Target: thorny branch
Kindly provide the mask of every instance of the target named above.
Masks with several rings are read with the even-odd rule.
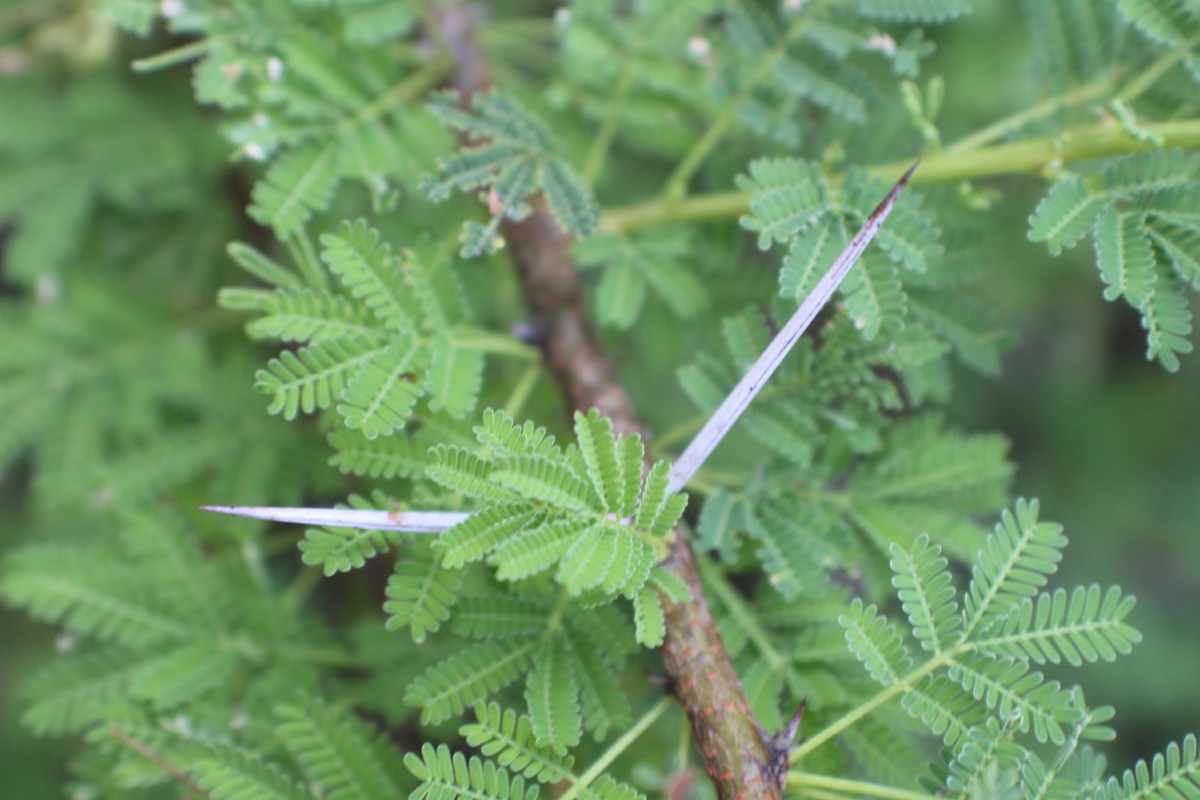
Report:
[[[667,635],[662,650],[665,670],[690,720],[700,752],[721,800],[773,799],[782,795],[777,753],[768,752],[759,723],[748,707],[745,692],[726,650],[702,590],[689,538],[678,531],[666,567],[688,584],[693,600],[666,606]],[[615,429],[626,434],[643,430],[638,417],[587,315],[582,284],[570,251],[571,239],[563,234],[542,202],[537,201],[530,216],[520,222],[506,221],[501,231],[516,261],[527,300],[539,328],[549,368],[573,407],[582,411],[594,406],[612,419]],[[440,18],[442,38],[457,63],[453,82],[467,104],[471,96],[490,87],[489,67],[472,39],[474,15],[469,6],[457,5],[444,8]]]

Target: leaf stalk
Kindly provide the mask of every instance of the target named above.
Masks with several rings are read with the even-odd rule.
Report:
[[[1008,174],[1039,174],[1052,165],[1064,165],[1098,158],[1156,149],[1150,142],[1133,138],[1115,121],[1107,120],[1070,129],[1065,133],[967,150],[951,148],[924,158],[920,172],[912,178],[913,185],[947,183]],[[599,227],[602,232],[625,234],[642,229],[737,217],[749,212],[749,192],[729,191],[676,199],[660,196],[644,202],[612,209],[602,216]],[[1200,148],[1200,118],[1142,126],[1150,137],[1161,141],[1164,148]],[[910,158],[869,167],[871,173],[887,179],[897,179],[911,163]],[[829,182],[836,185],[843,176],[833,175]]]

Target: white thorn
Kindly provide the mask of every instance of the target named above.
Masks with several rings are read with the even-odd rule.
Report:
[[[710,418],[674,464],[667,491],[672,493],[681,490],[705,461],[776,370],[785,357],[830,298],[849,270],[856,262],[880,228],[917,165],[915,163],[901,178],[871,215],[793,315]]]
[[[346,509],[236,506],[201,506],[202,510],[263,520],[318,526],[347,527],[369,530],[388,530],[418,533],[438,533],[455,525],[469,517],[468,513],[427,511],[385,511]]]

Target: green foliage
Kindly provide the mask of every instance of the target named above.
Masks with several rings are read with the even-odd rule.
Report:
[[[483,367],[482,355],[455,341],[454,325],[465,321],[461,289],[442,263],[428,263],[414,250],[395,256],[376,232],[361,221],[322,237],[322,259],[343,288],[341,294],[322,287],[305,290],[285,287],[255,298],[254,306],[266,314],[250,326],[253,334],[289,342],[310,342],[295,352],[285,351],[257,374],[257,387],[273,397],[269,410],[288,419],[335,405],[345,427],[371,440],[404,427],[420,400],[428,398],[429,412],[461,417],[473,408]]]
[[[1119,780],[1112,777],[1094,796],[1098,798],[1173,797],[1190,797],[1200,791],[1200,762],[1196,736],[1190,734],[1184,738],[1182,747],[1172,741],[1163,754],[1155,755],[1150,765],[1141,759],[1132,770],[1126,770]]]
[[[961,623],[957,610],[951,576],[947,570],[948,560],[941,556],[939,546],[930,544],[927,536],[923,534],[914,543],[911,553],[893,544],[891,565],[894,575],[893,581],[915,637],[924,649],[936,652],[953,643]]]
[[[472,140],[482,142],[438,160],[438,177],[425,179],[424,190],[434,202],[447,199],[455,190],[481,193],[486,199],[492,216],[488,224],[467,223],[462,234],[462,256],[473,257],[493,251],[502,245],[496,234],[503,219],[521,221],[531,212],[527,197],[540,188],[547,206],[564,231],[586,236],[594,231],[600,213],[590,191],[570,167],[553,153],[546,129],[514,100],[499,92],[493,91],[472,97],[469,109],[460,109],[460,97],[454,92],[438,94],[431,99],[430,111],[444,123]]]
[[[1190,352],[1191,314],[1179,284],[1195,280],[1192,266],[1199,257],[1193,235],[1182,230],[1195,231],[1194,201],[1200,198],[1200,183],[1194,178],[1199,161],[1179,150],[1141,153],[1110,160],[1091,186],[1077,175],[1056,183],[1031,217],[1030,239],[1046,242],[1052,254],[1073,246],[1090,230],[1094,238],[1097,266],[1105,286],[1104,297],[1108,300],[1122,298],[1139,312],[1147,337],[1147,357],[1158,360],[1169,372],[1179,369],[1178,354]]]
[[[59,632],[54,656],[16,636],[3,667],[25,668],[20,721],[37,736],[72,737],[71,792],[81,797],[350,798],[672,798],[705,774],[709,754],[679,750],[693,722],[661,700],[653,649],[675,639],[676,605],[706,600],[762,732],[775,734],[803,697],[807,702],[788,790],[875,796],[1127,798],[1200,796],[1200,761],[1194,734],[1114,777],[1091,743],[1112,739],[1112,709],[1087,705],[1067,669],[1117,659],[1139,642],[1131,596],[1117,587],[1052,585],[1067,539],[1023,500],[990,533],[981,523],[1006,505],[1013,472],[1006,438],[946,424],[978,416],[947,405],[959,366],[993,377],[1015,332],[1010,306],[1041,309],[1005,222],[1033,182],[1048,181],[1027,233],[1057,256],[1090,236],[1104,297],[1137,309],[1151,358],[1173,372],[1193,346],[1189,291],[1200,288],[1197,8],[1193,0],[1024,0],[850,0],[767,3],[742,0],[495,4],[483,20],[470,5],[351,0],[276,2],[101,0],[88,6],[19,3],[0,17],[0,250],[0,459],[6,503],[0,600]],[[670,460],[762,352],[901,173],[919,155],[923,166],[864,256],[720,449],[681,494],[669,494]],[[221,522],[192,511],[202,503],[335,505],[357,510],[462,512],[462,522],[438,534]],[[978,8],[989,36],[1027,57],[981,69],[959,20]],[[568,236],[575,264],[512,263],[502,245],[520,235],[521,255]],[[588,320],[604,329],[600,348],[575,359],[543,359],[541,346],[570,344]],[[642,434],[620,429],[597,411],[563,414],[581,397],[609,409],[631,400]],[[669,555],[683,536],[698,550],[699,583]],[[1067,361],[1109,363],[1077,336]],[[558,224],[513,229],[544,207]],[[469,97],[435,87],[492,84]],[[1065,430],[1091,423],[1075,406]],[[689,420],[678,388],[702,414]]]
[[[544,643],[535,658],[526,689],[526,697],[536,741],[550,744],[563,753],[567,747],[578,745],[582,732],[582,719],[577,699],[578,689],[568,644],[561,638],[557,637]]]
[[[419,65],[386,57],[391,48],[416,34],[413,11],[380,3],[303,4],[297,7],[242,4],[229,8],[205,2],[183,14],[169,14],[166,22],[171,32],[196,38],[204,44],[191,52],[200,55],[192,80],[197,101],[219,107],[232,115],[225,132],[243,158],[272,162],[253,190],[252,216],[284,238],[298,234],[313,215],[328,210],[342,179],[365,182],[377,204],[383,204],[398,186],[415,186],[425,163],[447,144],[435,121],[414,101],[443,74],[444,64]],[[116,20],[144,35],[145,10],[134,14],[123,9]],[[170,53],[144,61],[146,70],[188,58]]]
[[[1084,84],[1111,67],[1114,60],[1120,58],[1123,42],[1120,19],[1113,2],[1097,3],[1080,0],[1052,0],[1048,2],[1022,0],[1021,9],[1034,49],[1034,58],[1040,78],[1044,83],[1057,87]]]
[[[970,585],[961,598],[961,612],[953,597],[952,581],[938,548],[921,535],[908,549],[893,545],[893,581],[909,619],[911,632],[927,655],[917,661],[910,657],[901,632],[872,606],[855,599],[850,613],[839,618],[852,653],[889,695],[900,694],[902,706],[956,752],[946,779],[952,789],[965,792],[977,780],[983,761],[995,758],[1005,770],[1028,762],[1028,751],[1020,751],[1011,735],[1030,733],[1037,742],[1072,748],[1073,727],[1084,726],[1090,739],[1107,736],[1098,724],[1107,718],[1104,708],[1089,713],[1081,705],[1081,694],[1030,670],[1030,663],[1111,660],[1141,639],[1139,633],[1124,622],[1134,603],[1114,587],[1102,604],[1098,587],[1075,589],[1073,607],[1067,608],[1065,591],[1039,592],[1054,571],[1065,541],[1058,526],[1037,521],[1037,504],[1018,501],[1014,515],[1006,512],[978,556]]]
[[[536,797],[540,789],[535,783],[525,790],[525,779],[549,786],[566,780],[577,786],[586,786],[571,770],[571,759],[534,744],[532,719],[492,704],[475,706],[476,723],[463,726],[460,730],[471,746],[479,748],[485,759],[473,756],[469,759],[442,746],[436,749],[425,744],[419,759],[415,754],[406,755],[405,764],[422,782],[413,797]],[[605,775],[579,792],[579,796],[593,800],[637,800],[645,796],[632,788]],[[516,773],[508,784],[508,769]]]
[[[500,765],[543,783],[554,783],[568,777],[572,763],[570,757],[563,757],[546,748],[538,748],[534,742],[533,727],[529,717],[524,716],[518,717],[513,710],[502,710],[498,703],[487,705],[477,705],[474,710],[477,722],[465,725],[460,729],[470,746],[479,748],[483,755],[494,758]]]
[[[211,180],[212,166],[203,162],[211,152],[211,142],[188,129],[198,121],[192,110],[179,103],[180,97],[159,93],[152,104],[139,100],[137,89],[97,75],[72,81],[63,91],[49,96],[35,75],[8,75],[4,92],[5,120],[0,126],[0,157],[7,166],[0,184],[0,217],[16,225],[5,248],[5,280],[29,289],[40,279],[58,279],[88,252],[91,219],[101,207],[169,216],[197,202],[196,194]],[[127,124],[142,132],[137,138],[125,135]],[[80,130],[91,131],[86,140],[75,133]]]
[[[1006,511],[994,534],[989,538],[972,571],[972,581],[963,602],[964,626],[967,635],[1005,615],[1022,600],[1034,597],[1055,571],[1067,541],[1060,526],[1052,523],[1042,523],[1037,520],[1038,504],[1021,501],[1016,508],[1016,515]]]
[[[611,423],[594,411],[574,415],[579,446],[561,450],[545,432],[528,423],[522,428],[501,411],[489,410],[475,432],[482,445],[499,449],[491,459],[455,447],[435,447],[429,477],[446,488],[484,503],[479,512],[440,535],[437,544],[450,566],[487,559],[502,580],[521,580],[558,567],[553,577],[575,598],[587,592],[632,598],[644,587],[653,564],[665,556],[667,542],[686,505],[686,495],[666,495],[668,465],[661,463],[649,471],[643,486],[640,475],[643,453],[639,437],[613,435]],[[633,516],[631,526],[621,523]]]
[[[566,593],[552,604],[503,594],[477,599],[463,596],[463,615],[453,623],[460,633],[486,641],[431,667],[409,687],[405,701],[422,709],[423,720],[436,723],[460,712],[514,681],[532,665],[524,686],[537,744],[562,751],[579,743],[584,726],[602,735],[628,714],[613,680],[585,663],[591,659],[580,647],[597,633],[586,620],[600,613],[596,606],[623,596],[634,601],[636,640],[649,647],[662,642],[663,617],[657,589],[648,583],[654,563],[665,555],[666,542],[686,503],[686,496],[666,494],[667,465],[656,465],[641,482],[642,447],[638,438],[613,435],[611,423],[594,411],[575,414],[577,444],[562,450],[543,429],[517,425],[508,415],[490,409],[475,431],[480,442],[495,454],[490,458],[453,447],[434,447],[428,476],[439,484],[482,503],[482,509],[437,537],[432,560],[404,567],[404,578],[389,583],[389,610],[410,610],[396,598],[428,596],[430,609],[410,624],[417,639],[446,619],[448,607],[457,600],[457,577],[451,589],[439,568],[486,561],[496,567],[495,577],[519,590],[521,585],[551,577]],[[630,653],[627,645],[610,649],[611,666],[621,665]],[[603,623],[610,637],[621,617],[608,616]],[[661,578],[677,597],[680,588]],[[587,604],[587,610],[567,601],[573,598]]]
[[[366,530],[328,527],[320,529],[309,529],[299,545],[304,563],[312,565],[323,565],[325,575],[330,575],[362,567],[366,561],[398,544],[401,537],[393,531]],[[352,496],[344,507],[362,509],[376,509],[378,504],[357,496]]]
[[[520,641],[514,649],[509,642],[488,641],[464,651],[445,661],[410,685],[405,698],[409,704],[422,708],[422,719],[429,722],[438,722],[460,713],[466,708],[484,699],[491,693],[512,683],[527,667],[537,647],[538,641]]]
[[[460,753],[452,754],[444,745],[436,749],[427,743],[423,748],[421,759],[410,753],[405,759],[406,766],[422,783],[412,796],[418,799],[428,797],[442,798],[485,797],[507,800],[514,797],[518,800],[532,800],[538,796],[538,786],[533,784],[526,790],[524,778],[518,775],[510,780],[507,771],[495,767],[494,763],[473,757],[469,761]]]
[[[654,231],[635,237],[599,234],[588,238],[575,247],[574,253],[582,268],[603,270],[596,288],[594,305],[597,322],[623,330],[631,328],[646,311],[647,296],[655,297],[674,314],[682,319],[694,319],[710,305],[710,293],[698,276],[685,265],[689,259],[689,245],[685,230]]]
[[[444,568],[442,558],[430,548],[414,543],[404,549],[402,559],[397,560],[387,584],[384,610],[389,616],[386,626],[391,631],[407,625],[415,642],[423,641],[427,632],[434,632],[450,617],[450,609],[458,600],[461,581],[457,574]]]
[[[875,606],[866,606],[857,598],[851,606],[850,613],[840,618],[839,622],[845,630],[850,649],[876,680],[886,685],[894,684],[911,666],[912,662],[897,629],[877,614]]]
[[[860,12],[865,16],[896,22],[940,22],[965,15],[971,10],[968,0],[904,0],[892,3],[879,0],[863,0],[858,4]]]
[[[634,645],[628,635],[625,620],[612,608],[581,609],[558,601],[524,599],[510,595],[463,596],[451,624],[457,633],[483,642],[431,666],[409,686],[405,701],[422,709],[423,720],[438,722],[479,702],[497,690],[514,682],[531,663],[537,665],[526,682],[526,699],[535,720],[538,746],[562,747],[565,742],[578,741],[581,709],[584,727],[599,736],[628,722],[629,702],[612,675],[625,664]],[[599,659],[590,650],[594,642],[605,643]]]
[[[299,800],[310,796],[297,788],[273,766],[227,747],[215,749],[209,758],[198,762],[194,768],[198,781],[198,786],[216,800],[233,800],[237,798],[254,797],[266,800]]]
[[[302,706],[286,706],[276,710],[280,721],[278,734],[312,786],[322,795],[337,800],[365,800],[369,798],[398,795],[405,782],[398,773],[399,762],[390,745],[367,723],[314,701]]]
[[[1200,29],[1200,11],[1192,4],[1183,0],[1118,0],[1117,7],[1123,17],[1145,35],[1165,45],[1177,45],[1195,35]]]

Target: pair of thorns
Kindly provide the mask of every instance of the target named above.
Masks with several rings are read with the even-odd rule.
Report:
[[[707,459],[769,379],[827,302],[877,233],[916,168],[915,163],[901,178],[875,210],[796,311],[705,424],[674,464],[667,487],[668,495],[683,488]],[[463,521],[470,514],[438,511],[389,511],[313,508],[204,506],[205,510],[265,520],[311,525],[438,534]],[[780,787],[784,785],[789,764],[789,754],[798,731],[806,704],[804,700],[781,732],[771,735],[759,727],[759,734],[766,750],[765,779]]]
[[[772,375],[821,310],[877,233],[916,168],[915,163],[900,179],[874,211],[793,315],[705,424],[674,464],[667,489],[668,495],[682,489],[707,459]],[[468,518],[468,513],[429,511],[388,511],[340,509],[239,506],[202,506],[204,510],[264,520],[310,525],[437,534]]]

